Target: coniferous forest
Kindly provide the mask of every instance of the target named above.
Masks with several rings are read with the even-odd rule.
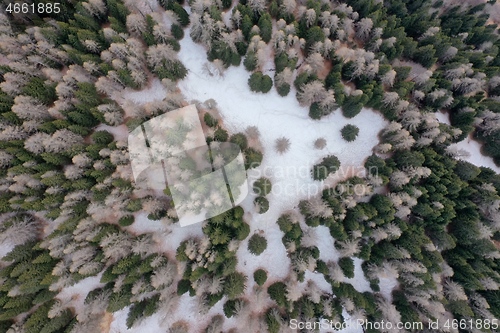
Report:
[[[481,145],[481,153],[500,167],[500,39],[495,1],[379,0],[64,0],[55,8],[52,1],[16,0],[0,4],[0,255],[0,332],[66,333],[114,332],[109,328],[122,319],[132,332],[316,332],[318,327],[292,328],[290,322],[345,321],[359,319],[375,322],[423,323],[423,329],[403,328],[391,332],[497,332],[500,328],[500,181],[499,171],[469,162],[455,144],[472,139]],[[302,197],[272,220],[267,218],[279,209],[273,201],[278,176],[264,175],[249,182],[249,204],[237,206],[183,232],[169,190],[157,191],[133,180],[127,134],[149,119],[195,103],[209,144],[233,143],[240,147],[248,173],[257,171],[270,160],[288,156],[303,133],[296,131],[266,143],[256,126],[237,132],[227,125],[218,101],[203,95],[197,100],[186,98],[179,86],[193,71],[179,54],[187,38],[205,49],[204,74],[222,80],[231,69],[245,68],[244,88],[253,96],[291,97],[304,109],[303,121],[311,125],[336,116],[348,119],[338,132],[338,144],[357,146],[365,128],[357,120],[367,108],[381,116],[385,124],[370,155],[363,162],[364,175],[346,176],[309,197]],[[320,137],[306,148],[322,156],[313,162],[306,177],[317,184],[338,175],[346,158],[329,150],[337,144]],[[243,267],[281,248],[288,273],[280,276],[265,259],[250,272]],[[155,81],[166,96],[134,103],[129,97],[152,88]],[[267,233],[257,219],[275,227],[276,233]],[[187,171],[194,161],[180,160],[179,168]],[[329,246],[320,245],[318,233],[327,234]],[[364,327],[364,332],[390,332],[382,328]],[[438,121],[440,112],[449,115],[449,122]],[[428,323],[439,320],[441,327],[429,329]],[[152,319],[161,330],[148,328]],[[354,282],[364,278],[364,288]]]

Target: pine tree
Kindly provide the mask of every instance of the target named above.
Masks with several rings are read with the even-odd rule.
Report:
[[[224,287],[224,292],[229,299],[234,299],[238,297],[244,293],[246,286],[247,277],[243,274],[237,272],[228,275],[225,280]]]
[[[264,237],[257,234],[255,234],[249,239],[248,244],[248,248],[249,252],[255,255],[260,255],[267,247],[267,241]]]

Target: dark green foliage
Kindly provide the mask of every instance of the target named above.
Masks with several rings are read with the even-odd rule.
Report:
[[[190,22],[189,15],[183,7],[178,3],[174,1],[169,1],[167,6],[165,6],[167,10],[172,10],[179,18],[179,22],[182,27],[186,27]]]
[[[40,78],[34,77],[23,87],[22,92],[24,94],[33,97],[42,103],[46,105],[50,105],[54,101],[58,98],[57,97],[55,89],[55,85],[48,85]]]
[[[212,128],[217,126],[218,122],[216,118],[213,117],[210,113],[206,112],[204,115],[204,121],[207,126],[212,127]]]
[[[455,171],[456,173],[461,179],[465,181],[469,181],[475,178],[480,174],[481,170],[477,167],[474,165],[468,162],[460,160],[461,161],[458,161],[455,167]]]
[[[91,136],[91,140],[92,139],[94,143],[99,144],[107,144],[111,143],[114,139],[113,135],[110,133],[106,131],[101,130],[101,131],[94,132]]]
[[[214,135],[214,140],[216,141],[225,142],[227,141],[229,136],[228,135],[227,131],[220,127],[219,127],[215,130]]]
[[[191,282],[188,280],[180,280],[177,285],[177,293],[179,296],[184,294],[185,293],[190,290],[191,286]]]
[[[236,302],[235,300],[229,300],[224,304],[223,309],[224,313],[227,318],[229,318],[233,316],[235,314],[236,310],[235,308]]]
[[[260,30],[260,34],[262,38],[263,41],[267,43],[270,41],[272,34],[272,26],[271,17],[268,13],[264,13],[259,19],[258,24],[257,24]]]
[[[269,92],[272,87],[273,83],[271,78],[267,75],[263,75],[262,72],[254,72],[250,77],[248,81],[249,86],[252,91],[265,93]]]
[[[294,85],[297,90],[300,90],[303,85],[313,81],[317,79],[316,75],[307,73],[308,72],[301,72],[303,73],[298,74],[295,80],[294,81]]]
[[[393,68],[396,72],[396,81],[398,82],[407,79],[411,71],[411,67],[407,66],[403,66],[399,67],[393,67]]]
[[[342,270],[344,274],[347,278],[353,278],[354,276],[354,267],[355,269],[354,263],[352,259],[348,257],[344,257],[340,259],[338,263]]]
[[[277,91],[279,95],[283,97],[287,96],[290,91],[290,85],[285,83],[286,84],[279,85],[281,86],[276,86]]]
[[[267,279],[267,275],[266,271],[262,269],[259,269],[255,271],[253,275],[254,279],[255,282],[260,286],[261,286],[265,283]]]
[[[437,59],[435,57],[434,59],[435,50],[433,46],[431,45],[425,45],[427,46],[419,47],[413,54],[413,59],[424,67],[429,68],[435,63]]]
[[[248,142],[246,136],[242,133],[236,133],[229,138],[229,142],[236,144],[240,147],[241,150],[245,150],[248,146]]]
[[[63,313],[56,317],[50,319],[50,321],[38,332],[43,333],[48,333],[57,332],[63,329],[68,326],[68,324],[72,321],[73,317],[73,315],[69,309],[66,309]]]
[[[276,282],[274,283],[268,287],[268,293],[271,299],[275,301],[279,307],[286,307],[287,300],[286,299],[286,285],[282,282]]]
[[[182,79],[187,75],[187,70],[180,60],[163,60],[161,66],[157,66],[149,69],[160,78],[158,79],[164,79],[166,78],[175,81]]]
[[[242,224],[236,231],[236,239],[239,240],[243,240],[247,238],[250,232],[250,228],[248,224],[246,223],[242,223]]]
[[[134,216],[135,215],[126,215],[128,216],[124,216],[119,219],[119,225],[124,227],[129,226],[133,224],[135,219]]]
[[[127,328],[131,328],[137,320],[152,315],[156,310],[156,305],[159,300],[159,296],[154,296],[154,297],[146,299],[137,303],[135,303],[131,306],[126,320]]]
[[[272,189],[272,185],[270,180],[268,178],[262,177],[261,177],[254,182],[253,187],[253,191],[259,196],[265,196],[270,193]]]
[[[248,244],[248,248],[249,252],[255,255],[260,255],[267,247],[267,242],[266,238],[257,234],[255,234],[249,239]]]
[[[115,312],[122,309],[127,306],[131,304],[130,299],[132,296],[131,289],[132,285],[126,285],[121,288],[121,290],[116,293],[112,293],[109,299],[108,308],[107,306],[107,311],[111,312]]]
[[[330,174],[337,172],[340,166],[340,162],[336,156],[332,155],[325,157],[321,162],[313,166],[313,169],[311,170],[311,174],[314,180],[324,180]]]
[[[278,224],[281,231],[285,233],[292,231],[293,223],[290,216],[285,214],[283,215],[282,215],[278,218],[277,223]]]
[[[278,333],[280,330],[281,326],[280,322],[273,314],[272,309],[269,309],[266,314],[266,322],[268,330],[269,333]],[[278,310],[276,309],[275,309],[276,311]]]
[[[312,119],[317,120],[322,119],[320,118],[324,116],[324,114],[319,104],[320,103],[315,102],[311,104],[309,110],[309,117]]]
[[[417,151],[412,151],[404,150],[402,151],[398,151],[398,153],[394,155],[394,160],[399,169],[410,167],[410,166],[415,167],[421,167],[425,160],[425,156],[421,153]]]
[[[184,36],[184,32],[181,26],[180,26],[176,24],[172,24],[171,28],[172,36],[177,40],[181,40]]]
[[[346,96],[344,101],[342,105],[342,109],[343,115],[347,118],[352,118],[359,114],[359,113],[364,105],[368,100],[368,96],[364,94],[360,94],[362,95],[353,96],[353,95]]]
[[[324,42],[325,40],[325,35],[323,31],[320,27],[316,26],[312,26],[314,27],[309,28],[306,33],[306,42],[305,49],[307,53],[313,45],[317,42]]]
[[[256,54],[252,51],[248,51],[244,60],[243,63],[246,69],[247,70],[251,72],[255,70],[257,65],[257,61],[258,61]]]
[[[231,274],[226,277],[224,284],[224,294],[227,295],[228,299],[234,299],[238,297],[245,292],[247,277],[243,274],[235,272]]]
[[[259,166],[261,162],[263,157],[261,152],[256,150],[252,147],[248,147],[248,148],[244,150],[245,164],[245,168],[247,169],[251,168],[255,168]]]
[[[259,214],[262,214],[268,211],[269,207],[269,202],[266,198],[262,196],[259,196],[255,198],[254,203],[256,207]]]
[[[341,130],[341,134],[344,139],[349,142],[354,141],[356,138],[359,132],[359,128],[358,127],[354,125],[348,124],[349,125],[345,125]]]
[[[250,36],[250,32],[253,26],[253,23],[251,18],[247,15],[243,15],[241,26],[241,29],[246,40],[249,41]]]

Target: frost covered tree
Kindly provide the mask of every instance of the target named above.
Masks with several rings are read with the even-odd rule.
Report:
[[[126,23],[128,31],[134,34],[139,35],[140,35],[146,31],[146,22],[145,17],[141,14],[136,13],[132,13],[127,16]]]
[[[309,105],[315,102],[321,101],[326,95],[326,91],[324,87],[322,82],[316,80],[302,86],[300,90],[297,94],[297,97],[300,102],[305,105]]]
[[[295,11],[297,4],[296,5],[296,0],[283,0],[280,6],[280,9],[286,14],[293,14],[294,10]]]
[[[356,28],[356,35],[359,39],[364,40],[366,40],[370,35],[370,33],[373,27],[373,21],[369,18],[363,18],[355,24]]]
[[[67,151],[68,150],[75,145],[83,143],[83,138],[80,136],[66,129],[57,130],[57,131],[49,137],[46,137],[43,141],[43,146],[47,152],[55,153],[59,153],[63,151]]]
[[[306,59],[306,63],[310,66],[313,72],[316,73],[320,72],[323,69],[324,65],[324,60],[323,56],[319,53],[314,52],[316,53],[311,53]]]
[[[48,112],[47,107],[42,104],[34,98],[29,96],[19,95],[14,100],[14,105],[12,106],[12,110],[19,118],[27,120],[35,120],[40,121],[45,120],[51,118]]]

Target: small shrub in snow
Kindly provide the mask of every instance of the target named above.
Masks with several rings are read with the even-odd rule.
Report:
[[[268,178],[262,177],[261,177],[254,182],[253,187],[253,191],[259,196],[265,196],[271,192],[272,186],[271,182]]]
[[[261,92],[265,93],[269,92],[272,87],[273,83],[272,79],[268,75],[264,75],[260,72],[254,72],[250,77],[248,81],[249,86],[252,91],[257,92]]]
[[[359,129],[358,127],[354,125],[348,124],[349,125],[345,125],[341,130],[341,134],[344,139],[349,142],[351,142],[355,140],[359,133]]]
[[[340,166],[340,162],[336,156],[332,155],[325,157],[321,162],[313,166],[312,172],[312,176],[314,180],[323,180],[327,178],[329,174],[332,174],[336,172]]]
[[[269,202],[265,197],[261,196],[258,196],[260,197],[255,198],[254,203],[257,209],[259,214],[262,214],[268,211],[269,207]]]
[[[267,247],[267,241],[264,237],[257,234],[254,234],[249,240],[248,244],[248,248],[249,252],[255,255],[260,255]]]
[[[255,271],[253,275],[254,279],[255,282],[260,286],[261,286],[265,283],[267,279],[267,275],[266,271],[262,269],[259,269]]]
[[[258,151],[253,148],[249,147],[249,148],[245,149],[244,153],[245,157],[245,167],[246,169],[258,167],[259,166],[261,162],[263,157],[261,152]]]
[[[239,133],[232,135],[229,140],[232,143],[236,144],[243,150],[247,148],[248,144],[246,136],[242,133]]]
[[[207,126],[212,127],[212,128],[216,126],[218,122],[211,114],[207,112],[204,116],[204,121]]]
[[[219,127],[219,129],[218,127],[214,133],[214,140],[217,141],[224,142],[228,140],[228,135],[227,131]]]
[[[225,280],[224,287],[224,292],[228,297],[228,299],[234,299],[243,294],[244,290],[245,290],[247,277],[244,275],[240,273],[234,272],[236,273],[229,274]]]

